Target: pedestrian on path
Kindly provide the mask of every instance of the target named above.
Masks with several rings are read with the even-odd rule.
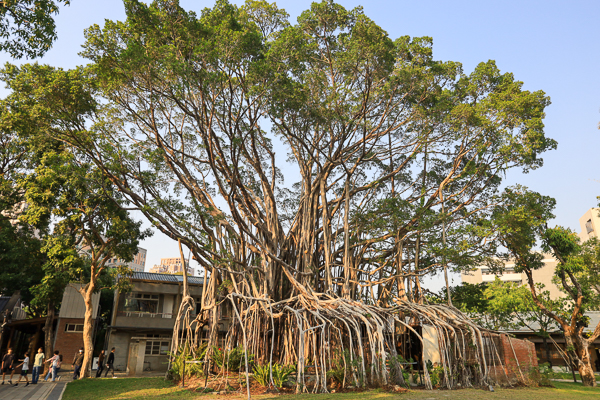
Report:
[[[38,348],[38,352],[35,356],[34,361],[32,372],[32,378],[31,383],[33,384],[37,384],[39,379],[40,372],[42,368],[45,356],[42,348]]]
[[[58,376],[58,373],[60,369],[61,363],[61,358],[58,350],[54,350],[54,356],[47,360],[45,361],[49,363],[50,363],[51,368],[50,369],[44,380],[45,381],[47,381],[50,376],[52,376],[52,382],[55,382],[56,379],[60,380],[60,376]]]
[[[22,363],[18,365],[15,369],[22,366],[21,371],[19,378],[15,384],[12,386],[18,386],[18,384],[21,380],[22,377],[25,377],[26,384],[25,387],[29,385],[29,380],[27,374],[28,374],[29,366],[29,357],[26,353],[23,360],[19,360],[17,361],[22,361]]]
[[[115,348],[114,346],[111,350],[111,352],[108,356],[106,366],[105,379],[110,369],[112,376],[112,378],[115,378],[114,373],[114,364],[115,352]]]
[[[84,357],[84,347],[80,348],[79,352],[75,354],[73,361],[73,365],[72,365],[74,369],[73,376],[73,380],[75,380],[79,378]]]
[[[104,368],[105,350],[101,350],[101,353],[99,354],[98,365],[96,376],[96,378],[102,377],[101,376],[101,374]]]
[[[8,348],[6,353],[2,359],[2,364],[1,368],[2,372],[2,383],[0,384],[4,385],[5,379],[6,374],[10,373],[10,376],[8,382],[10,384],[12,384],[12,377],[14,373],[13,365],[15,357],[15,356],[12,352],[12,348]]]

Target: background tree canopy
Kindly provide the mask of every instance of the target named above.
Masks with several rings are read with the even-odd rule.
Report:
[[[51,48],[52,44],[57,38],[55,22],[52,14],[58,14],[60,4],[69,5],[70,0],[5,0],[0,2],[0,51],[6,51],[14,58],[34,58],[42,56]]]

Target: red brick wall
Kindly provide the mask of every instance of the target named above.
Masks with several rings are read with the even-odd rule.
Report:
[[[83,324],[83,318],[60,318],[57,328],[54,350],[58,350],[63,357],[63,363],[60,370],[72,370],[72,362],[75,355],[83,345],[83,332],[65,332],[65,328],[67,324]]]
[[[530,368],[538,366],[537,356],[534,343],[527,340],[514,339],[506,335],[502,335],[503,350],[505,358],[506,366],[517,368],[519,365],[524,373],[528,372]]]
[[[500,335],[500,350],[504,360],[504,370],[501,368],[491,368],[492,372],[491,376],[498,380],[501,383],[505,383],[507,377],[510,382],[524,381],[527,382],[531,368],[538,366],[538,362],[534,343],[527,340],[523,340],[512,338],[506,335]]]

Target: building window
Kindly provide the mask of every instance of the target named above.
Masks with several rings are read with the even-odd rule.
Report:
[[[585,225],[586,227],[587,234],[589,234],[594,231],[592,224],[592,220],[591,219],[587,221]]]
[[[156,335],[148,334],[147,337],[145,353],[147,355],[167,355],[170,349],[169,343],[170,342],[164,339],[168,338],[162,335]]]
[[[134,293],[129,293],[126,298],[123,311],[130,312],[158,313],[158,308],[159,296],[154,294]]]
[[[83,324],[66,324],[65,327],[65,332],[73,333],[78,332],[83,332]]]

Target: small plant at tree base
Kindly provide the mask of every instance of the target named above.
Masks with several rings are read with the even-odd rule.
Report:
[[[262,365],[256,364],[253,368],[253,378],[262,386],[268,387],[269,383],[270,377],[270,372],[269,365]]]
[[[281,389],[285,383],[287,383],[291,375],[296,372],[296,367],[293,365],[288,366],[282,365],[275,363],[272,368],[273,374],[273,379],[274,383],[277,388]]]
[[[346,379],[346,383],[349,383],[353,376],[355,374],[359,387],[363,386],[364,380],[364,375],[362,372],[361,365],[362,359],[358,357],[351,358],[349,350],[346,349],[340,356],[336,351],[332,358],[331,369],[327,373],[327,378],[331,378],[341,386],[344,384],[344,378]]]
[[[284,386],[283,385],[289,381],[292,374],[296,372],[296,367],[292,365],[288,366],[283,366],[278,363],[274,363],[272,366],[272,370],[273,382],[276,387],[280,389]],[[270,382],[270,371],[269,364],[264,365],[255,365],[253,369],[254,374],[254,378],[259,384],[263,386],[268,387]]]
[[[222,348],[213,347],[213,351],[211,358],[215,365],[221,370],[224,366],[227,371],[239,371],[245,368],[245,352],[242,346],[239,346],[229,351],[220,349]],[[254,355],[249,353],[248,356],[248,362],[250,368],[253,364]]]
[[[554,387],[552,380],[556,378],[556,375],[553,370],[549,363],[545,363],[535,367],[530,368],[528,376],[529,380],[528,384],[534,386],[545,386]]]
[[[195,358],[187,346],[179,351],[178,354],[170,354],[172,358],[171,365],[169,372],[173,379],[178,380],[182,378],[183,366],[183,360],[190,361],[203,361],[208,347],[205,342],[195,350]],[[185,369],[185,377],[196,376],[203,376],[202,364],[198,363],[186,364]]]
[[[430,378],[432,386],[435,387],[440,383],[443,377],[444,371],[444,370],[442,366],[434,366],[430,359],[429,361],[428,359],[427,363],[427,368]]]

